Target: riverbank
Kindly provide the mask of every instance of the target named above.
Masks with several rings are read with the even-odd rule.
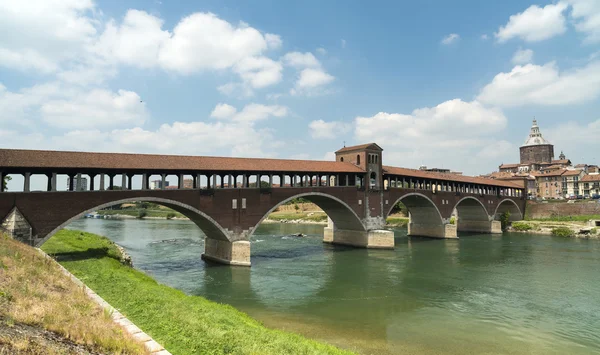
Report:
[[[590,225],[589,221],[585,220],[578,220],[575,218],[572,220],[565,221],[557,220],[527,220],[514,222],[508,227],[508,231],[512,232],[523,233],[547,235],[553,235],[567,237],[585,238],[587,239],[591,238],[600,239],[600,228]]]
[[[122,257],[116,247],[107,247],[108,239],[93,234],[63,229],[41,247],[49,254],[55,255],[62,265],[156,340],[172,353],[181,354],[285,354],[351,354],[349,352],[290,333],[266,328],[257,321],[230,306],[216,303],[197,296],[189,296],[178,290],[159,284],[155,280],[143,273],[124,265],[121,261]]]
[[[0,353],[53,354],[73,353],[82,354],[110,353],[133,354],[148,354],[141,344],[136,341],[113,322],[111,317],[97,305],[68,277],[62,273],[59,266],[39,253],[36,249],[0,234]]]

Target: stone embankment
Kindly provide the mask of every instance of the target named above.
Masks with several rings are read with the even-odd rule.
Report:
[[[526,214],[529,219],[539,219],[561,217],[567,216],[590,215],[600,215],[600,200],[586,200],[584,201],[578,201],[573,203],[563,202],[548,202],[544,203],[540,202],[528,201],[526,209]]]

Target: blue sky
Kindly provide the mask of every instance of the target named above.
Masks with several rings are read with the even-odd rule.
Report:
[[[332,159],[332,152],[346,145],[377,141],[384,149],[384,164],[416,168],[421,164],[480,174],[495,170],[500,163],[518,162],[518,147],[526,139],[533,116],[538,119],[543,135],[575,162],[600,163],[600,0],[566,0],[558,2],[500,1],[341,2],[305,1],[182,1],[0,0],[0,147],[15,148],[316,159]]]

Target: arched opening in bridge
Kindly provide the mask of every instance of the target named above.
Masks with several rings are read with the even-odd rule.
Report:
[[[167,199],[150,197],[133,198],[112,201],[91,207],[83,211],[72,214],[65,212],[59,213],[60,217],[57,218],[56,225],[52,229],[42,232],[35,244],[39,247],[55,234],[76,220],[97,211],[105,209],[113,209],[108,215],[119,214],[119,211],[115,211],[114,207],[119,206],[119,209],[128,209],[125,211],[120,211],[124,214],[134,212],[134,216],[144,216],[140,213],[143,209],[147,215],[161,210],[149,208],[148,203],[154,204],[167,207],[177,212],[186,217],[200,228],[207,238],[228,242],[230,237],[226,230],[220,226],[217,222],[207,215],[193,207],[177,201]]]
[[[516,202],[511,199],[505,199],[500,202],[496,208],[494,216],[494,220],[500,221],[503,214],[506,213],[510,214],[508,219],[510,222],[522,220],[524,216],[523,216],[522,212]]]
[[[474,197],[464,197],[455,205],[454,210],[456,212],[455,221],[458,232],[476,232],[489,233],[491,229],[490,218],[485,207],[481,201]]]
[[[371,188],[375,187],[377,184],[377,173],[375,172],[371,172],[369,182]]]
[[[261,223],[272,213],[277,211],[281,206],[294,205],[302,202],[297,201],[307,201],[314,204],[323,211],[324,214],[337,229],[356,231],[366,231],[365,227],[355,211],[347,204],[338,198],[327,194],[316,192],[296,194],[281,201],[271,208],[260,220],[250,232],[254,233]],[[318,217],[318,213],[315,213],[315,217]]]
[[[408,231],[408,236],[416,236],[438,238],[444,238],[446,234],[445,231],[445,223],[439,210],[431,199],[420,193],[409,193],[396,200],[390,207],[386,214],[386,219],[394,208],[394,206],[400,202],[406,207],[409,216]]]

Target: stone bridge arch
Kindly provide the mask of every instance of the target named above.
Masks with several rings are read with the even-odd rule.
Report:
[[[454,226],[448,227],[449,219],[444,219],[437,205],[427,196],[421,193],[411,192],[400,197],[390,206],[385,216],[389,216],[393,208],[398,202],[402,202],[407,207],[409,214],[408,235],[413,236],[418,236],[436,238],[456,238],[456,231]]]
[[[252,235],[257,228],[262,222],[266,218],[279,207],[290,201],[299,198],[305,199],[315,204],[324,211],[331,220],[335,224],[336,228],[348,230],[365,231],[366,229],[361,219],[352,208],[347,203],[336,197],[325,193],[317,192],[304,192],[286,198],[277,203],[268,211],[261,218],[252,229],[249,234]]]
[[[522,220],[524,216],[522,211],[518,204],[514,200],[510,199],[504,199],[498,203],[493,216],[496,221],[499,221],[501,216],[505,212],[509,212],[510,214],[509,220],[510,222]]]
[[[103,203],[87,209],[72,216],[63,221],[55,221],[59,224],[47,234],[36,240],[35,246],[39,247],[55,234],[74,221],[93,211],[123,203],[131,202],[132,200],[146,202],[153,202],[170,208],[182,214],[187,217],[201,229],[207,237],[205,239],[214,239],[224,241],[230,241],[232,237],[230,232],[223,228],[213,219],[205,213],[191,206],[174,200],[156,197],[138,197],[134,198],[120,199],[109,202]]]
[[[472,196],[466,196],[459,200],[454,207],[457,213],[456,225],[457,227],[457,232],[463,232],[496,233],[502,231],[493,222],[493,217],[490,216],[487,209],[481,200]]]

